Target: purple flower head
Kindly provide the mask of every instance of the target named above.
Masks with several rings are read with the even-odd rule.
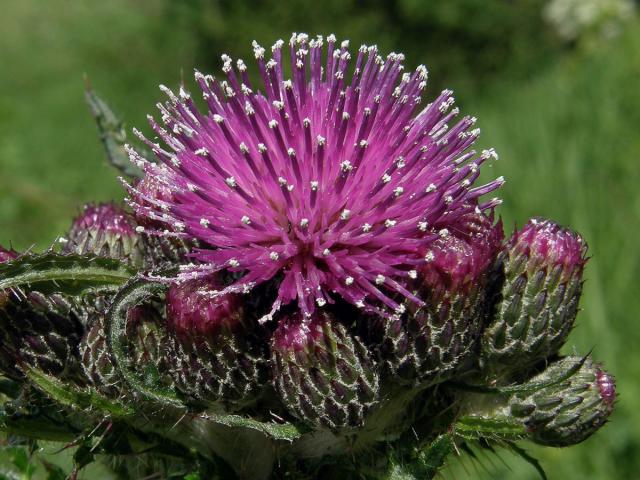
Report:
[[[223,292],[245,292],[279,274],[283,277],[270,316],[284,304],[296,301],[304,319],[337,296],[365,310],[386,316],[401,308],[398,296],[423,304],[406,288],[413,271],[425,262],[423,253],[438,237],[431,226],[452,224],[475,207],[478,198],[503,184],[502,178],[473,188],[483,162],[498,156],[490,149],[478,155],[469,149],[479,134],[472,117],[453,120],[458,114],[451,91],[445,90],[430,104],[421,106],[428,71],[422,65],[413,72],[404,72],[402,54],[391,53],[383,59],[375,46],[362,46],[352,58],[347,41],[337,44],[334,36],[311,38],[304,34],[293,34],[289,43],[289,59],[282,53],[286,43],[277,41],[268,60],[265,49],[254,42],[254,53],[263,85],[252,85],[244,62],[223,55],[223,81],[196,72],[195,76],[209,111],[202,113],[184,87],[177,95],[162,86],[170,100],[159,105],[163,126],[150,117],[150,125],[166,146],[142,138],[158,157],[158,164],[148,162],[130,148],[130,158],[157,184],[171,193],[157,198],[129,185],[130,203],[138,216],[162,222],[164,233],[198,239],[206,246],[193,252],[200,264],[182,272],[182,279],[226,269],[243,275]],[[478,204],[481,212],[498,204],[498,199]],[[292,78],[285,77],[289,60]]]
[[[96,205],[91,204],[85,205],[81,214],[75,218],[71,227],[70,236],[75,236],[80,232],[88,230],[98,230],[107,233],[111,233],[124,236],[131,236],[135,235],[135,226],[131,218],[122,208],[115,204],[111,203],[101,203]]]
[[[549,220],[535,218],[530,220],[523,228],[515,233],[510,241],[513,249],[528,256],[533,265],[545,265],[552,268],[561,267],[564,275],[581,274],[587,259],[587,245],[583,238],[578,234]]]
[[[13,250],[9,250],[0,245],[0,263],[4,263],[12,260],[18,257],[18,253]]]
[[[479,211],[465,214],[455,223],[446,228],[441,228],[438,232],[438,237],[425,252],[425,263],[418,270],[421,281],[432,288],[438,290],[442,289],[458,291],[473,287],[488,270],[491,264],[495,259],[504,239],[504,235],[501,221],[494,224],[493,215],[487,215]]]
[[[224,329],[233,329],[235,325],[241,321],[242,315],[241,296],[231,293],[213,298],[213,293],[223,288],[221,283],[211,277],[206,279],[197,279],[171,285],[166,295],[167,315],[167,323],[170,330],[182,338],[202,337],[213,338]]]

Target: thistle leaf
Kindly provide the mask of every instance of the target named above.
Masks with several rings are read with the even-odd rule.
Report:
[[[592,352],[589,352],[567,370],[563,372],[558,376],[539,381],[530,381],[522,384],[496,387],[469,384],[458,382],[449,382],[448,385],[458,389],[472,392],[489,394],[508,395],[518,393],[528,393],[537,391],[554,385],[562,382],[572,377],[575,373],[579,371]]]
[[[12,261],[0,264],[0,290],[16,288],[23,288],[29,290],[35,290],[45,293],[58,292],[70,295],[81,295],[93,290],[113,290],[124,283],[134,274],[135,270],[114,259],[99,257],[91,257],[72,255],[62,255],[50,251],[43,254],[33,255],[24,255]]]
[[[292,441],[300,437],[306,431],[296,425],[288,423],[279,424],[268,422],[262,422],[258,421],[238,415],[225,415],[208,413],[201,417],[222,425],[233,427],[247,428],[259,431],[276,440]]]
[[[94,119],[97,125],[101,140],[105,150],[109,164],[126,176],[131,177],[142,177],[143,175],[140,169],[131,163],[124,147],[126,143],[126,133],[124,124],[115,114],[107,104],[97,95],[93,89],[88,86],[85,91],[85,98]]]
[[[456,421],[455,430],[457,434],[469,440],[474,440],[487,437],[495,439],[516,440],[524,437],[527,432],[525,426],[520,422],[505,416],[493,417],[463,416]]]
[[[526,452],[525,450],[513,442],[507,441],[506,444],[509,449],[515,454],[524,460],[532,466],[540,476],[541,480],[547,480],[547,476],[539,461]]]
[[[30,380],[54,400],[63,405],[67,405],[76,408],[83,408],[87,409],[92,408],[114,417],[123,417],[131,415],[133,411],[131,408],[119,402],[103,397],[91,389],[84,390],[60,381],[56,378],[34,368],[28,366],[24,366],[25,373]]]

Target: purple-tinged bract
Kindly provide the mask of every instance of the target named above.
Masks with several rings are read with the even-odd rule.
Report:
[[[206,279],[196,279],[172,285],[167,293],[167,325],[168,329],[167,346],[170,353],[167,358],[169,373],[175,383],[175,387],[186,396],[205,403],[223,403],[232,408],[249,403],[253,400],[266,380],[266,355],[259,325],[247,320],[242,296],[232,293],[216,297],[214,293],[222,288],[222,284],[214,275]]]
[[[232,293],[212,300],[210,292],[222,289],[220,282],[211,278],[206,280],[196,280],[173,285],[169,289],[166,296],[167,310],[167,325],[171,331],[180,337],[203,336],[212,338],[218,335],[224,330],[232,331],[238,328],[238,324],[242,323],[244,314],[240,295]]]
[[[140,267],[143,262],[143,247],[136,229],[135,220],[120,206],[113,203],[102,203],[98,204],[88,204],[84,206],[82,213],[75,218],[67,235],[66,242],[63,248],[63,253],[71,253],[84,255],[89,254],[118,259]]]
[[[8,262],[16,258],[17,258],[18,254],[14,251],[9,249],[4,248],[1,244],[0,247],[0,263],[3,263]]]
[[[418,270],[418,276],[423,284],[435,293],[441,290],[447,290],[456,294],[466,294],[470,288],[478,287],[482,277],[487,274],[501,247],[504,236],[501,220],[494,225],[493,215],[488,216],[480,212],[471,212],[461,217],[459,221],[439,230],[438,237],[428,249],[425,254],[425,262]]]
[[[85,205],[82,212],[74,221],[72,227],[72,232],[76,232],[94,228],[102,231],[109,232],[120,235],[132,235],[135,233],[133,221],[126,212],[120,207],[112,203],[102,203],[97,205],[91,204]]]
[[[561,267],[563,279],[576,274],[581,275],[587,260],[586,254],[587,250],[587,245],[580,235],[552,221],[540,218],[535,218],[530,220],[522,229],[514,233],[510,243],[513,249],[529,257],[529,263],[552,269]]]
[[[269,60],[264,49],[254,42],[254,51],[263,85],[252,86],[245,63],[223,55],[225,80],[218,82],[212,76],[195,73],[209,111],[203,114],[183,87],[177,95],[162,86],[170,101],[159,105],[164,127],[150,117],[151,127],[167,146],[145,140],[160,162],[154,165],[129,148],[131,159],[171,195],[152,196],[130,185],[130,202],[138,216],[163,223],[158,233],[195,238],[206,246],[193,252],[201,265],[183,271],[184,278],[225,269],[245,274],[226,291],[245,291],[280,274],[282,278],[272,312],[295,299],[306,318],[319,306],[333,302],[332,293],[369,312],[388,314],[400,308],[399,295],[422,304],[407,288],[410,273],[424,262],[423,253],[436,237],[430,227],[453,223],[477,204],[477,198],[500,187],[502,179],[474,188],[480,165],[497,154],[489,149],[478,155],[469,149],[479,134],[470,116],[454,122],[458,112],[451,92],[445,89],[430,105],[420,106],[428,74],[422,65],[413,72],[403,72],[403,55],[392,53],[382,59],[375,46],[362,46],[352,58],[347,41],[337,45],[335,37],[309,39],[305,34],[293,34],[289,43],[289,60],[283,52],[284,42],[275,43]],[[285,62],[291,62],[292,79],[285,78]],[[492,200],[478,206],[482,211],[498,203]]]
[[[587,245],[580,235],[552,221],[543,219],[531,219],[523,228],[513,234],[502,251],[499,273],[502,277],[493,317],[483,334],[482,348],[485,364],[495,371],[509,371],[532,365],[558,352],[572,329],[577,313],[582,290],[582,277],[587,258]]]

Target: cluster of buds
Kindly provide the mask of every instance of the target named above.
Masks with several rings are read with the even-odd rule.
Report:
[[[275,44],[268,62],[263,47],[253,46],[266,91],[254,92],[243,61],[223,56],[225,81],[195,73],[210,112],[202,114],[184,88],[160,106],[164,127],[149,119],[167,149],[140,136],[151,152],[125,147],[142,176],[127,183],[129,211],[115,204],[88,205],[73,223],[58,252],[20,255],[0,247],[0,370],[24,392],[5,401],[28,412],[29,421],[42,421],[28,400],[49,397],[60,404],[61,423],[90,442],[92,433],[101,430],[101,439],[90,447],[117,456],[122,434],[151,445],[145,453],[210,476],[266,479],[273,475],[336,478],[394,478],[401,469],[408,479],[414,464],[434,466],[421,476],[431,478],[458,443],[527,440],[550,446],[565,446],[584,441],[607,421],[615,401],[614,379],[590,359],[559,356],[577,315],[587,248],[581,236],[548,220],[532,219],[505,242],[502,224],[493,214],[499,200],[481,201],[481,197],[502,185],[502,178],[474,188],[481,164],[498,156],[491,149],[477,155],[469,149],[478,134],[469,116],[453,124],[458,111],[449,90],[415,114],[426,82],[426,68],[403,74],[402,55],[379,56],[375,47],[360,48],[350,85],[345,79],[349,61],[348,43],[329,37],[325,64],[322,39],[299,34],[290,39],[292,80],[283,79],[282,41]],[[0,424],[16,429],[23,424],[5,408]],[[368,467],[373,453],[384,459],[374,476]]]

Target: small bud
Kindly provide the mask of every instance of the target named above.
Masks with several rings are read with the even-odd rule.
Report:
[[[139,193],[137,202],[134,206],[134,216],[137,223],[143,230],[139,232],[142,240],[144,253],[144,267],[154,269],[169,266],[188,261],[188,255],[193,247],[198,243],[194,240],[187,240],[170,235],[157,234],[166,230],[173,233],[175,226],[164,223],[158,220],[152,219],[144,215],[145,209],[153,208],[153,204],[148,199],[167,205],[174,201],[175,197],[174,193],[154,176],[146,175],[134,186]]]
[[[551,385],[527,394],[515,394],[508,401],[509,414],[523,422],[532,440],[542,445],[559,447],[577,444],[589,437],[605,424],[613,409],[616,396],[614,378],[588,358],[578,371],[566,380]],[[562,376],[568,370],[582,360],[577,357],[565,357],[551,364],[541,373],[529,380],[532,385]]]
[[[490,266],[494,261],[503,238],[501,222],[494,225],[492,218],[482,214],[471,213],[463,216],[451,232],[437,237],[423,256],[429,259],[417,269],[416,279],[411,283],[418,296],[425,302],[425,306],[418,308],[410,302],[406,303],[408,313],[399,318],[391,318],[378,321],[384,331],[380,353],[395,378],[404,383],[434,383],[448,379],[459,371],[475,353],[475,345],[481,329],[486,285]]]
[[[132,217],[120,207],[113,203],[105,203],[96,205],[90,204],[84,206],[83,211],[74,221],[66,237],[67,241],[63,248],[63,253],[74,253],[82,255],[90,254],[122,260],[136,266],[141,266],[143,262],[142,255],[142,248],[139,236],[135,229],[136,225]]]
[[[11,378],[22,378],[21,366],[27,365],[64,379],[73,379],[83,383],[77,356],[77,347],[82,334],[82,325],[74,305],[65,297],[56,293],[47,295],[34,291],[26,293],[16,290],[5,294],[0,306],[0,369]]]
[[[334,430],[346,427],[357,427],[361,425],[367,412],[376,401],[378,390],[378,376],[365,348],[359,339],[350,335],[345,328],[323,311],[310,319],[305,319],[299,314],[281,319],[273,337],[271,349],[275,386],[285,405],[292,415],[310,424]]]
[[[170,374],[179,390],[184,394],[197,400],[209,403],[242,404],[252,401],[259,386],[263,383],[266,363],[255,324],[247,321],[241,294],[215,295],[224,287],[218,278],[189,281],[172,285],[166,295],[168,338],[170,353],[168,358]]]
[[[557,352],[564,343],[573,326],[582,288],[582,275],[586,260],[587,245],[579,235],[549,220],[533,219],[513,235],[503,252],[500,269],[503,279],[499,291],[494,317],[483,335],[482,344],[483,357],[488,366],[502,369],[506,366],[513,370],[529,366]]]
[[[163,348],[161,327],[164,323],[156,305],[150,302],[132,307],[127,314],[127,345],[133,368],[140,377],[151,383],[156,388],[160,385],[170,388],[172,382],[166,373],[167,369],[165,363],[166,356]],[[126,393],[125,386],[117,369],[115,362],[107,345],[107,334],[105,328],[106,316],[102,312],[94,316],[83,337],[79,347],[80,356],[82,367],[89,383],[97,390],[108,397],[115,398]]]

